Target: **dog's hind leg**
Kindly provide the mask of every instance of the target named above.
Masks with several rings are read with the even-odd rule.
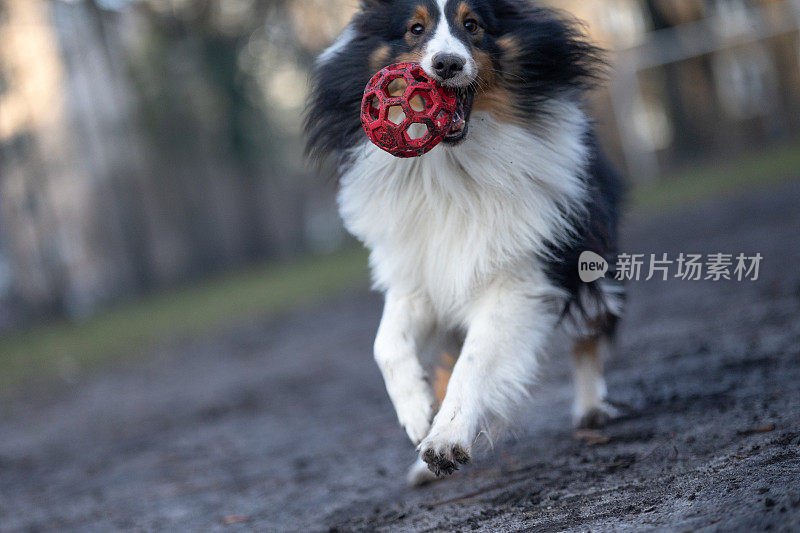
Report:
[[[603,425],[618,415],[617,410],[605,400],[607,391],[603,371],[603,365],[610,355],[611,349],[611,341],[608,335],[602,334],[576,340],[572,351],[573,375],[575,390],[575,397],[573,407],[573,421],[576,426],[582,428],[596,428]]]

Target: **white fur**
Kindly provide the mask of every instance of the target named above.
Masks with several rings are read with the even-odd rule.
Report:
[[[560,241],[569,238],[570,228],[567,213],[583,210],[586,192],[581,176],[586,165],[587,149],[582,140],[587,127],[586,119],[578,104],[552,102],[548,128],[532,129],[498,123],[487,113],[475,112],[470,122],[470,131],[465,141],[457,146],[441,146],[420,158],[398,159],[367,143],[352,151],[350,164],[343,172],[339,197],[340,212],[348,230],[364,242],[369,249],[376,288],[404,293],[420,292],[429,298],[439,320],[448,325],[464,325],[477,295],[498,277],[523,263],[532,267],[534,254],[545,254],[544,241]]]
[[[571,231],[568,214],[584,210],[587,192],[583,178],[589,151],[583,141],[588,122],[578,103],[553,101],[548,104],[547,122],[527,128],[498,123],[488,113],[474,112],[467,139],[458,146],[440,146],[421,158],[397,159],[366,142],[352,151],[342,174],[338,206],[347,228],[368,246],[375,286],[388,294],[374,352],[401,423],[422,454],[429,451],[451,459],[454,446],[468,451],[479,432],[497,419],[505,419],[525,394],[534,377],[546,341],[557,322],[559,306],[567,295],[550,283],[537,258],[547,255],[544,242],[569,239]],[[418,358],[421,340],[433,328],[466,330],[464,346],[454,369],[443,404],[431,424],[432,394]]]
[[[477,64],[465,44],[453,35],[447,18],[444,13],[447,0],[436,0],[440,12],[439,21],[433,35],[426,45],[420,64],[429,76],[439,79],[433,68],[433,58],[437,55],[443,53],[457,55],[465,61],[464,69],[459,75],[447,80],[442,80],[443,85],[455,87],[465,87],[474,81],[477,75]]]

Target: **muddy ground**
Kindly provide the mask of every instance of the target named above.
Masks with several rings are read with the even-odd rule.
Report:
[[[800,182],[628,222],[624,250],[634,252],[760,252],[765,257],[760,282],[639,282],[630,284],[630,302],[616,358],[607,370],[612,399],[628,405],[628,414],[597,434],[575,438],[569,422],[570,386],[566,361],[554,358],[513,436],[451,478],[423,489],[406,488],[402,479],[415,454],[396,421],[369,351],[381,308],[379,297],[362,290],[323,305],[279,319],[254,319],[223,331],[170,344],[119,365],[94,372],[75,383],[36,388],[6,400],[0,411],[0,531],[152,531],[277,530],[300,531],[626,531],[630,530],[797,531],[800,525]]]

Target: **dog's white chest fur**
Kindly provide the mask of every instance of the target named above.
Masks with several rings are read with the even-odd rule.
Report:
[[[351,163],[343,172],[339,197],[340,212],[347,228],[371,250],[370,258],[375,285],[380,289],[424,293],[443,321],[454,323],[462,321],[470,302],[500,276],[513,275],[536,266],[534,258],[546,242],[567,239],[570,228],[567,215],[583,208],[586,190],[581,177],[586,165],[588,151],[583,139],[587,126],[586,118],[578,105],[571,103],[553,103],[545,124],[526,128],[495,122],[488,113],[475,112],[470,122],[470,132],[466,141],[455,147],[439,147],[419,159],[397,159],[367,143],[353,150]]]

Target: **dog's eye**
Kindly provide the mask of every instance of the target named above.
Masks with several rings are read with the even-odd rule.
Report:
[[[473,33],[477,32],[479,27],[477,21],[474,19],[467,19],[464,23],[464,27],[469,33]]]
[[[420,35],[425,32],[425,28],[422,24],[418,23],[411,26],[410,31],[413,35]]]

